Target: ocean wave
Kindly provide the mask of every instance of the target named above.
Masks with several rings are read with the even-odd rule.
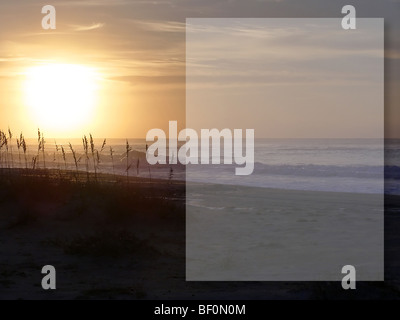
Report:
[[[398,166],[393,165],[389,166],[385,166],[384,175],[385,179],[391,179],[400,180],[400,167]]]
[[[263,175],[284,175],[295,176],[318,177],[343,177],[366,178],[382,178],[384,173],[389,175],[392,179],[394,175],[400,179],[400,167],[392,166],[388,171],[382,166],[346,166],[324,165],[305,164],[303,165],[270,165],[257,162],[255,164],[254,174]]]

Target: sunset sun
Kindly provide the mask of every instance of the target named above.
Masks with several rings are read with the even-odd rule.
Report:
[[[92,69],[86,66],[70,64],[46,64],[28,69],[26,73],[26,79],[24,88],[25,94],[26,104],[30,110],[32,117],[38,125],[53,129],[76,129],[90,121],[91,114],[95,109],[97,85],[96,80],[96,72]]]

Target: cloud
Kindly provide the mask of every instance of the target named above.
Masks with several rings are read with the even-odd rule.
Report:
[[[74,30],[75,31],[88,31],[103,28],[105,24],[103,23],[94,23],[90,25],[71,25],[71,26]]]
[[[151,6],[160,5],[164,4],[172,6],[176,2],[183,1],[181,0],[156,0],[152,1],[144,0],[112,0],[114,1],[106,0],[84,0],[86,1],[78,0],[71,0],[67,1],[60,1],[56,6],[65,6],[72,7],[70,6],[79,7],[108,7],[125,6],[140,5]]]
[[[185,30],[186,24],[181,22],[171,21],[151,21],[137,20],[133,20],[133,23],[137,25],[141,28],[145,30],[159,32],[185,32]]]
[[[390,59],[400,59],[400,50],[386,50],[385,53],[385,58]]]
[[[116,81],[125,82],[129,83],[133,85],[142,85],[140,86],[149,85],[170,85],[168,86],[175,85],[180,85],[182,88],[185,84],[185,76],[183,73],[180,75],[169,75],[147,76],[120,76],[110,77],[109,80]]]
[[[106,0],[88,0],[84,1],[64,1],[57,3],[57,6],[82,6],[86,7],[95,6],[109,6],[124,5],[129,4],[129,0],[116,0],[112,1]]]

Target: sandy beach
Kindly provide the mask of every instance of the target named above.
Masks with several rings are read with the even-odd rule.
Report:
[[[346,265],[356,266],[358,281],[382,281],[384,277],[383,262],[383,222],[384,214],[383,195],[341,192],[304,191],[215,184],[202,184],[188,183],[186,197],[188,278],[194,280],[283,281],[341,281],[342,277],[341,268]]]
[[[359,282],[357,294],[343,291],[339,282],[233,282],[185,281],[185,184],[181,182],[147,180],[132,178],[127,185],[125,178],[118,182],[107,182],[107,176],[100,176],[97,183],[76,182],[73,172],[62,172],[63,179],[57,178],[56,172],[39,175],[26,171],[15,174],[3,171],[1,176],[2,186],[0,193],[0,298],[5,299],[283,299],[390,298],[399,297],[399,287],[397,267],[399,263],[398,235],[395,231],[400,224],[397,214],[399,198],[392,196],[386,215],[386,247],[385,282]],[[48,264],[55,265],[57,272],[57,290],[47,292],[41,288],[41,267]]]

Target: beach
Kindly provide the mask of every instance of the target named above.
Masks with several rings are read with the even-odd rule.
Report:
[[[400,222],[396,214],[400,207],[398,196],[391,196],[390,206],[386,212],[385,225],[389,226],[385,234],[386,245],[385,282],[357,282],[357,294],[342,290],[339,282],[254,282],[186,281],[185,256],[186,252],[185,229],[185,183],[179,182],[131,178],[128,185],[124,177],[120,182],[109,183],[104,175],[97,183],[76,182],[73,172],[63,172],[62,176],[71,178],[61,180],[55,175],[48,174],[36,175],[31,171],[15,174],[3,170],[1,175],[2,187],[0,193],[0,254],[2,258],[0,264],[0,295],[2,299],[285,299],[388,298],[399,297],[399,279],[397,269],[400,259],[396,229]],[[41,267],[49,264],[55,266],[57,271],[57,290],[44,291],[41,287]]]
[[[188,278],[194,280],[285,281],[339,281],[343,278],[342,267],[346,265],[354,265],[357,270],[357,279],[363,281],[383,281],[384,217],[383,195],[342,192],[335,192],[292,190],[213,184],[187,183],[187,198],[186,196]]]

